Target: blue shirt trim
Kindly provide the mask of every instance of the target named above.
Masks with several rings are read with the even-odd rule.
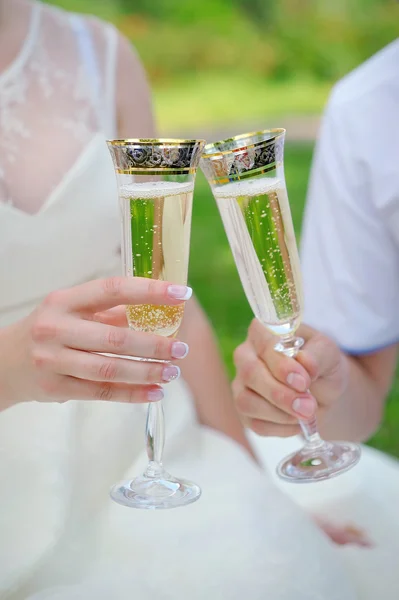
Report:
[[[372,354],[390,347],[395,345],[399,343],[399,336],[393,340],[379,345],[368,348],[358,349],[350,348],[343,346],[339,344],[340,349],[345,353],[349,355],[361,356],[366,355]]]

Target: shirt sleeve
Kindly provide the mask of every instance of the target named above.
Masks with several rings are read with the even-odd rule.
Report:
[[[346,106],[330,102],[325,114],[314,157],[304,221],[301,258],[304,283],[304,322],[330,336],[346,351],[353,354],[365,354],[399,341],[399,271],[398,250],[381,213],[376,207],[375,194],[379,194],[378,165],[372,165],[367,159],[367,151],[358,132],[368,127],[368,123],[361,120],[365,115],[348,112]]]

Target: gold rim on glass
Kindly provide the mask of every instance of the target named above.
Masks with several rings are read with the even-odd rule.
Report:
[[[119,174],[138,175],[180,175],[195,174],[200,157],[205,145],[205,140],[198,139],[141,138],[122,139],[108,140],[107,142],[116,170]]]
[[[175,145],[180,146],[194,146],[200,143],[206,144],[206,141],[202,139],[186,139],[164,138],[126,138],[124,139],[117,139],[107,140],[107,144],[114,146],[139,145],[155,145],[160,147],[165,146]]]
[[[207,159],[208,158],[225,155],[242,150],[256,148],[265,144],[271,143],[285,135],[286,131],[284,128],[274,128],[241,134],[222,140],[208,143],[205,145],[202,157]],[[222,150],[218,150],[217,148],[247,139],[248,141],[252,138],[259,138],[265,136],[264,139],[259,139],[252,143],[232,146],[230,149]],[[208,150],[215,149],[215,152],[208,152]]]
[[[227,139],[206,144],[201,159],[201,167],[211,185],[223,185],[227,183],[264,174],[282,166],[285,129],[281,128],[263,130],[256,132],[241,134]]]

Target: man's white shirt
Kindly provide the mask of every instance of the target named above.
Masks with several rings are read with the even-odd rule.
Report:
[[[385,48],[338,83],[332,93],[324,115],[313,164],[303,231],[301,259],[304,281],[305,309],[304,322],[331,336],[344,349],[352,353],[366,353],[399,341],[399,39]]]

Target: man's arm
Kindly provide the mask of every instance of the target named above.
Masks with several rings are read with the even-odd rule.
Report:
[[[397,359],[398,345],[394,345],[369,355],[359,356],[345,356],[348,366],[348,384],[345,391],[324,415],[319,424],[321,433],[326,439],[345,439],[359,441],[365,441],[377,430],[383,417],[385,401],[393,380]]]

